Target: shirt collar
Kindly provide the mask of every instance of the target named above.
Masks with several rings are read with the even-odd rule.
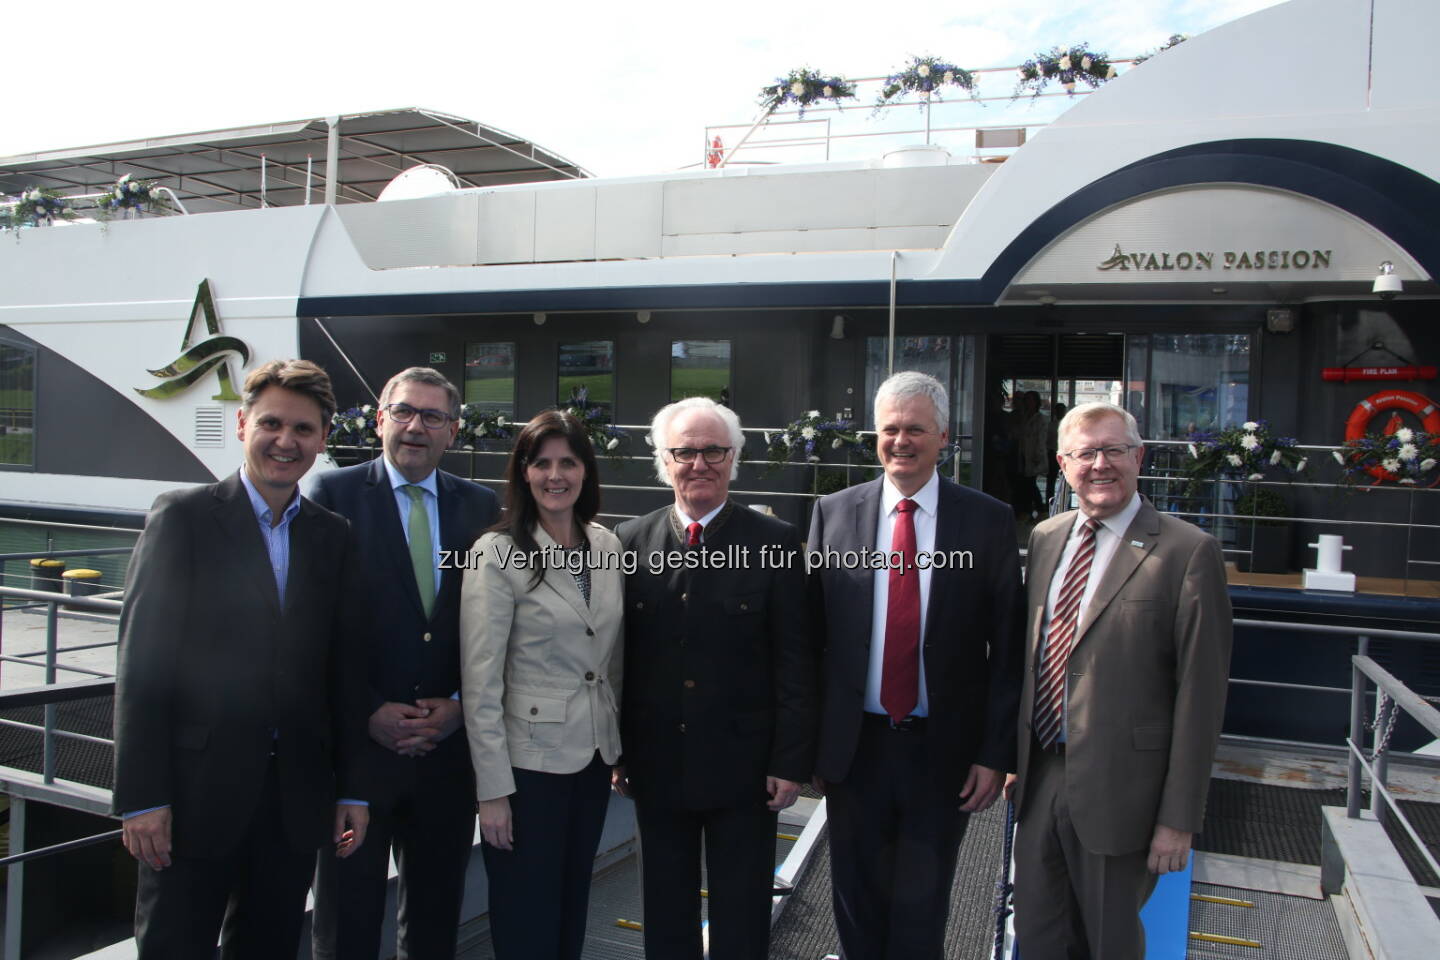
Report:
[[[1118,539],[1122,538],[1134,520],[1141,506],[1141,497],[1137,491],[1132,497],[1131,501],[1119,512],[1099,521],[1101,525]],[[1072,526],[1072,536],[1077,533],[1088,517],[1082,511],[1077,511],[1077,515]]]
[[[272,522],[273,518],[271,509],[249,478],[246,468],[242,466],[239,471],[240,479],[246,491],[257,521],[268,527],[279,526]],[[299,509],[300,499],[298,487],[293,492],[290,500],[282,514],[281,523],[285,523],[292,519]]]
[[[697,520],[703,528],[708,527],[711,522],[720,512],[726,506],[724,501],[721,504]],[[689,524],[696,521],[691,518],[682,510],[677,502],[675,506],[675,512],[681,523],[682,528],[688,528]]]
[[[923,487],[908,499],[915,501],[920,510],[932,516],[936,513],[938,502],[939,478],[938,470],[936,469]],[[887,516],[893,512],[899,501],[907,498],[893,484],[887,475],[882,482],[882,515]]]
[[[385,455],[381,457],[393,491],[411,484],[394,466]],[[430,474],[420,482],[412,485],[422,488],[438,499],[438,487],[437,478],[438,470],[432,470]]]

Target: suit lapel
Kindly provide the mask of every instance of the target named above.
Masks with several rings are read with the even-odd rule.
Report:
[[[377,524],[383,546],[384,562],[390,566],[390,580],[401,587],[414,611],[423,618],[423,610],[409,553],[408,542],[400,519],[396,496],[382,458],[373,460],[366,477],[368,488],[366,496],[371,522]],[[367,562],[373,562],[373,558],[367,558]]]
[[[960,600],[963,604],[964,598],[953,597],[947,588],[946,570],[932,570],[930,584],[929,601],[922,641],[943,641],[954,632],[952,618],[946,616],[944,612],[951,600]],[[959,548],[964,542],[962,535],[963,518],[953,502],[953,492],[941,477],[937,491],[935,532],[932,553],[939,554],[953,548]],[[939,631],[939,636],[931,636]]]
[[[219,484],[216,491],[215,519],[226,535],[237,558],[241,580],[248,583],[256,590],[272,613],[278,613],[280,609],[278,590],[266,547],[260,532],[253,507],[237,472]]]
[[[548,566],[541,588],[551,590],[567,603],[586,624],[593,629],[593,625],[590,607],[585,601],[572,575],[567,568]],[[550,551],[563,553],[563,549],[541,528],[537,526],[535,533],[536,541],[542,552],[542,558],[558,555]],[[592,593],[594,588],[594,583],[592,579]]]
[[[1066,522],[1034,540],[1034,550],[1027,559],[1026,576],[1028,604],[1032,609],[1038,605],[1042,609],[1042,613],[1031,618],[1034,625],[1027,639],[1031,664],[1038,662],[1038,649],[1042,634],[1043,608],[1065,547],[1074,524],[1074,511],[1062,515]]]
[[[855,550],[875,550],[875,539],[879,521],[882,480],[876,480],[861,487],[856,506],[852,513],[852,526],[850,542]],[[864,638],[864,645],[868,650],[871,640],[871,631],[869,627],[874,615],[874,588],[872,570],[857,570],[854,601],[854,624],[864,624],[864,629],[858,631]]]
[[[300,510],[292,520],[289,532],[289,562],[284,605],[286,611],[293,609],[297,602],[303,602],[310,593],[309,582],[316,571],[314,561],[318,548],[323,552],[323,545],[316,542],[322,531],[315,528],[310,501],[302,500]]]
[[[1116,597],[1122,587],[1134,573],[1149,552],[1153,550],[1159,535],[1159,516],[1148,501],[1142,499],[1140,510],[1132,521],[1110,561],[1077,629],[1075,644],[1082,642],[1089,627]]]
[[[455,489],[458,481],[446,473],[437,471],[438,509],[440,528],[440,544],[442,549],[449,549],[464,552],[472,545],[466,541],[467,532],[463,527],[460,505]],[[462,570],[454,566],[440,571],[441,580],[435,608],[442,609],[446,607],[448,593],[459,590],[461,586]]]

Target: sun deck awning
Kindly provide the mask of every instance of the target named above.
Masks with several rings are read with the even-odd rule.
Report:
[[[0,194],[13,195],[33,186],[53,188],[68,196],[101,192],[127,173],[138,179],[156,180],[173,190],[190,213],[260,207],[293,205],[325,199],[327,157],[333,120],[337,129],[338,167],[335,202],[372,202],[395,175],[417,164],[439,164],[456,175],[462,186],[490,186],[592,176],[586,169],[521,137],[459,117],[417,107],[235,128],[27,154],[0,158]]]

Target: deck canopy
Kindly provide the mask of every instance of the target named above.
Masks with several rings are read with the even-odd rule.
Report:
[[[0,157],[0,194],[13,195],[33,186],[54,188],[68,197],[100,193],[125,174],[157,182],[173,190],[189,213],[261,207],[290,205],[324,201],[332,123],[336,128],[338,179],[334,189],[336,203],[372,202],[396,175],[417,164],[439,164],[455,174],[463,187],[475,187],[590,177],[591,173],[571,161],[512,134],[464,118],[419,108],[400,109],[250,126]],[[307,191],[307,157],[312,169]]]

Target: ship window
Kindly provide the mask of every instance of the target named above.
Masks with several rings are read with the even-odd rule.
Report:
[[[943,472],[964,484],[971,483],[971,468],[974,452],[973,433],[975,401],[975,336],[920,336],[895,338],[894,371],[916,371],[931,375],[946,386],[950,402],[950,422],[945,425],[950,435],[951,449],[945,453]],[[852,408],[849,412],[869,430],[874,430],[873,398],[875,391],[887,377],[887,337],[868,337],[866,343],[865,391],[859,410]]]
[[[464,403],[475,405],[484,414],[501,414],[513,420],[515,409],[515,344],[511,342],[466,343],[464,383]]]
[[[1139,418],[1143,437],[1150,439],[1183,439],[1194,431],[1216,431],[1249,420],[1251,336],[1245,333],[1154,333],[1130,338],[1127,408]]]
[[[608,415],[614,408],[614,341],[610,340],[590,340],[559,343],[557,402],[562,407],[586,404],[600,408]]]
[[[707,397],[727,406],[731,406],[731,340],[675,340],[671,347],[671,402],[695,396]]]
[[[34,466],[35,397],[35,349],[26,346],[0,341],[0,465]]]

